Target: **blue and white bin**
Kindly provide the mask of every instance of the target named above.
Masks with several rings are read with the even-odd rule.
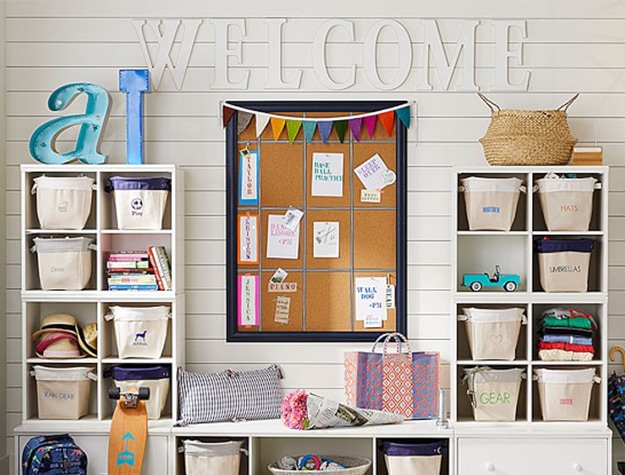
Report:
[[[501,178],[468,177],[462,179],[460,190],[464,195],[469,230],[487,230],[510,231],[517,212],[520,193],[527,191],[521,180],[515,177]]]
[[[145,366],[137,366],[121,365],[112,367],[112,376],[114,383],[122,392],[143,387],[149,388],[150,392],[150,396],[146,403],[148,419],[153,420],[159,419],[166,405],[170,383],[170,372],[169,367],[165,365]]]
[[[109,178],[111,186],[106,189],[113,192],[117,222],[117,228],[121,230],[135,229],[140,230],[161,230],[163,219],[165,213],[168,196],[171,189],[171,179],[167,177],[130,177],[114,176]]]
[[[586,238],[578,239],[542,239],[535,242],[538,254],[540,284],[545,292],[586,292],[588,288],[588,279],[591,253],[595,244],[594,240]]]
[[[383,447],[384,457],[388,473],[388,475],[404,475],[408,474],[431,475],[439,475],[441,471],[442,457],[447,450],[446,442],[443,440],[425,440],[418,442],[407,442],[383,441]]]

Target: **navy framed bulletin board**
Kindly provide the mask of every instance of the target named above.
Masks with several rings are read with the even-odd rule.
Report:
[[[392,331],[407,332],[406,235],[406,127],[409,123],[409,104],[404,101],[238,101],[224,103],[224,120],[226,124],[227,223],[227,341],[308,342],[374,341],[379,335]]]

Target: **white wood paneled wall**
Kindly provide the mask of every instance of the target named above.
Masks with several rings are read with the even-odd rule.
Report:
[[[625,5],[618,0],[509,2],[473,0],[440,2],[391,0],[384,2],[292,2],[243,0],[239,2],[155,1],[126,2],[97,0],[69,1],[8,1],[6,11],[6,194],[6,235],[6,317],[7,402],[6,432],[10,440],[11,429],[20,423],[19,164],[32,162],[28,152],[28,139],[36,127],[52,117],[46,105],[49,92],[67,82],[90,81],[112,92],[112,110],[101,148],[113,164],[125,162],[125,104],[123,95],[117,92],[118,69],[146,67],[132,20],[148,18],[202,18],[183,88],[178,91],[167,70],[158,89],[145,97],[146,158],[150,164],[176,163],[186,170],[186,201],[187,363],[190,370],[209,371],[230,367],[251,368],[276,362],[285,368],[287,389],[302,387],[342,400],[343,391],[342,351],[369,345],[319,344],[228,344],[225,340],[225,190],[224,135],[219,118],[219,102],[226,99],[270,100],[309,99],[405,99],[417,102],[418,117],[409,134],[408,159],[408,192],[409,335],[414,349],[440,351],[444,362],[443,383],[448,386],[451,236],[451,172],[453,165],[486,165],[478,139],[489,124],[489,110],[472,91],[457,92],[459,68],[448,90],[417,91],[416,84],[423,62],[417,58],[424,45],[417,28],[419,18],[436,19],[447,48],[452,47],[463,19],[526,19],[527,31],[522,66],[510,66],[513,81],[527,70],[531,72],[528,92],[490,93],[491,97],[506,108],[555,108],[577,91],[582,95],[569,111],[571,128],[582,144],[603,144],[605,163],[611,166],[610,193],[610,345],[625,345],[625,149]],[[363,77],[362,56],[363,33],[380,18],[397,18],[411,34],[415,55],[409,80],[394,91],[375,90]],[[214,31],[207,20],[211,18],[240,18],[245,11],[248,40],[241,61],[251,72],[247,90],[220,91],[209,88],[214,76]],[[329,16],[348,19],[355,24],[355,42],[333,41],[328,61],[333,73],[340,74],[344,65],[357,64],[356,85],[338,93],[322,88],[314,78],[310,64],[310,44],[315,31]],[[300,68],[304,72],[300,90],[266,90],[267,36],[263,17],[288,18],[283,31],[283,76],[288,81]],[[476,38],[476,83],[486,89],[493,76],[492,56],[495,48],[492,31],[480,25]],[[393,74],[394,45],[382,44],[379,50],[380,71]],[[68,109],[72,113],[82,112],[82,99]],[[625,446],[617,440],[615,455],[625,455]],[[231,75],[238,78],[242,68],[232,67]]]
[[[6,411],[0,411],[0,471],[8,472],[8,460],[5,456],[6,452],[7,416]],[[6,352],[0,350],[0,388],[7,388],[6,362]],[[0,77],[0,111],[5,111],[5,76],[3,73]],[[5,117],[2,113],[0,116],[0,144],[4,144],[5,140]],[[0,209],[5,210],[5,181],[0,181]],[[0,266],[4,266],[6,261],[5,250],[7,246],[0,246]],[[5,50],[3,46],[0,50],[0,70],[4,70],[5,62]],[[4,25],[5,12],[4,3],[0,3],[0,25]],[[6,325],[0,325],[0,341],[5,341],[6,337]],[[5,298],[0,298],[0,315],[6,315]],[[5,272],[0,272],[0,289],[4,289],[6,283]],[[4,150],[0,149],[0,166],[3,170],[5,166],[5,155]],[[4,220],[0,224],[0,236],[4,243],[5,235],[5,224]],[[0,396],[0,407],[6,407],[6,390]],[[0,44],[4,45],[4,36],[0,35],[2,38]],[[0,28],[0,32],[4,32],[4,28]]]

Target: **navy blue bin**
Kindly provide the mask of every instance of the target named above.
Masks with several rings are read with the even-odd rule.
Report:
[[[409,442],[385,441],[382,448],[387,469],[389,475],[403,475],[411,473],[422,475],[439,475],[441,470],[442,458],[443,454],[447,452],[447,441],[443,440],[433,440],[425,439],[419,441]]]
[[[126,177],[120,176],[113,176],[109,178],[110,185],[105,188],[108,192],[113,192],[118,229],[157,230],[162,229],[162,222],[167,206],[168,196],[172,187],[171,178],[163,176],[155,176],[151,177],[139,176]]]
[[[595,240],[586,238],[572,239],[550,239],[545,238],[536,241],[536,248],[538,255],[538,263],[540,283],[545,292],[586,292],[588,288],[588,279],[591,253],[595,245]]]
[[[132,388],[137,389],[141,387],[148,387],[150,390],[150,396],[146,403],[148,415],[148,419],[152,420],[159,419],[166,405],[168,397],[170,382],[170,370],[169,366],[163,365],[141,366],[135,365],[119,365],[111,368],[111,374],[115,384],[118,387],[124,392]]]

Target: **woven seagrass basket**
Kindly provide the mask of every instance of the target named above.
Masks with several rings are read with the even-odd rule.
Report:
[[[578,98],[577,94],[557,109],[553,110],[503,110],[495,103],[478,92],[479,97],[491,108],[491,121],[485,135],[479,140],[483,147],[486,159],[490,165],[564,165],[569,163],[574,145],[578,139],[571,135],[567,120],[567,108]]]
[[[271,463],[267,468],[275,475],[292,475],[304,473],[308,475],[325,475],[329,474],[344,475],[364,475],[367,471],[371,464],[371,461],[365,458],[333,455],[324,455],[322,457],[331,459],[346,466],[348,468],[329,471],[313,470],[302,471],[292,470],[286,470],[277,468],[277,462]]]

